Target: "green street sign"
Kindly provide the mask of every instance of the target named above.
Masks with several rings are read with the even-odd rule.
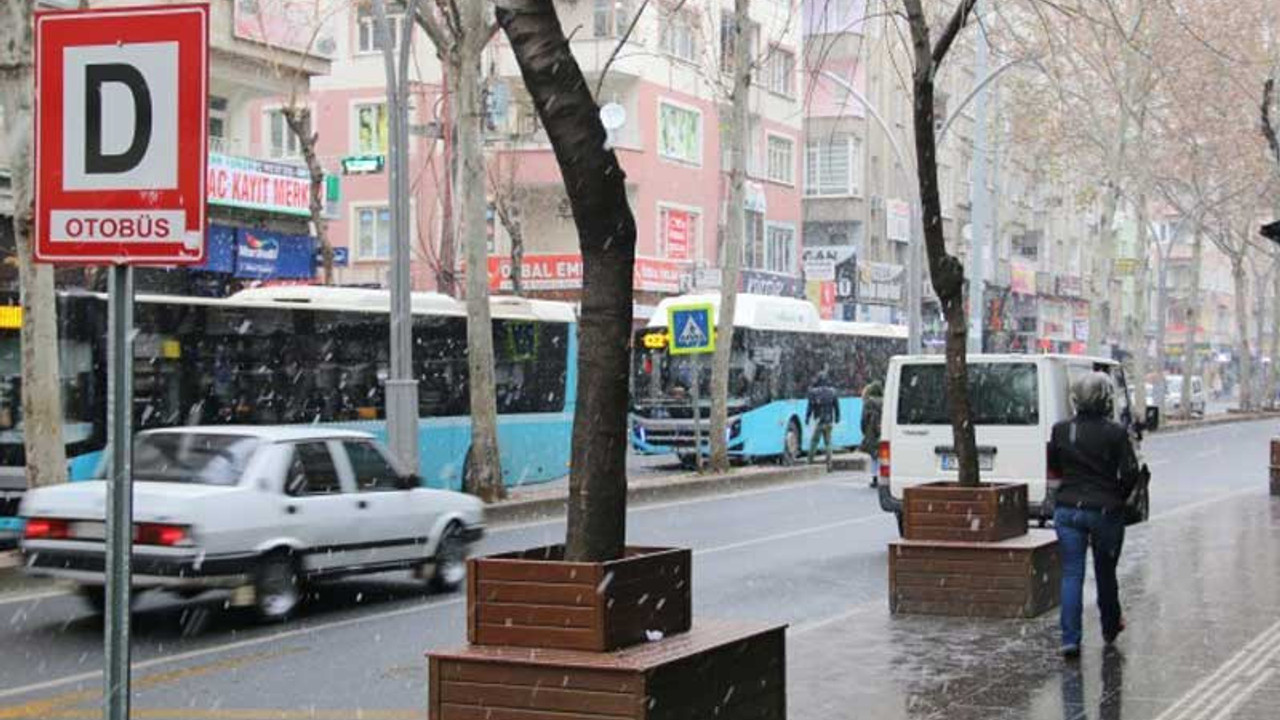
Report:
[[[365,174],[373,174],[382,172],[385,166],[385,155],[378,154],[376,155],[365,155],[344,157],[341,162],[344,175]]]

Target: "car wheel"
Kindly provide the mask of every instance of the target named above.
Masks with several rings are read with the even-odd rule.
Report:
[[[278,551],[270,553],[263,558],[256,571],[254,581],[255,596],[254,600],[256,613],[259,619],[264,622],[282,622],[289,619],[296,611],[301,604],[304,594],[303,585],[295,558],[288,552]]]
[[[106,591],[104,586],[99,586],[81,585],[77,589],[79,595],[94,614],[99,615],[104,614],[106,607]]]
[[[445,529],[436,549],[434,563],[435,567],[431,580],[432,589],[441,592],[454,592],[466,581],[468,548],[463,536],[461,524],[452,521]]]
[[[802,449],[802,442],[800,428],[794,420],[789,422],[784,437],[783,450],[780,460],[781,464],[789,466],[795,464],[801,453]]]
[[[697,464],[697,456],[693,453],[678,453],[677,457],[680,464],[683,469],[690,470],[695,469]]]

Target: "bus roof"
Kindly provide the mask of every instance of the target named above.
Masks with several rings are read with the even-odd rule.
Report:
[[[282,306],[335,311],[351,311],[381,313],[389,312],[389,291],[382,289],[342,288],[319,286],[276,286],[243,290],[223,299],[180,296],[140,295],[138,301],[154,303],[246,307]],[[517,319],[571,323],[577,321],[573,304],[500,295],[490,297],[490,306],[493,317],[499,319]],[[466,304],[443,294],[431,292],[415,292],[410,296],[414,315],[432,315],[462,317],[467,315]]]
[[[735,310],[735,326],[760,330],[767,330],[901,338],[907,338],[907,329],[903,326],[861,322],[831,321],[821,320],[817,308],[809,301],[805,299],[738,293]],[[668,309],[674,306],[709,304],[718,312],[720,301],[720,293],[702,293],[666,298],[660,301],[648,323],[648,328],[667,328]]]
[[[1093,356],[1052,353],[1031,354],[1023,353],[984,353],[982,354],[967,354],[967,363],[997,363],[1051,361],[1058,361],[1074,364],[1087,364],[1094,365],[1101,364],[1110,366],[1119,364],[1117,360]],[[892,362],[907,364],[936,363],[944,363],[946,358],[941,354],[931,354],[929,355],[900,355],[892,358]]]

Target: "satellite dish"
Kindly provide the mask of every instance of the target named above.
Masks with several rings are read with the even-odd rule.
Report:
[[[627,117],[625,108],[616,102],[610,102],[601,107],[599,113],[601,121],[606,130],[612,131],[619,129],[626,123]]]

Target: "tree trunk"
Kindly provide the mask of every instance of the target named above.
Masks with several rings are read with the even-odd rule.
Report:
[[[1266,385],[1266,403],[1269,408],[1275,408],[1277,397],[1277,390],[1280,385],[1280,258],[1276,258],[1272,266],[1272,319],[1269,354],[1271,359]]]
[[[1165,381],[1165,372],[1167,360],[1167,353],[1165,348],[1168,311],[1168,264],[1173,242],[1171,239],[1169,248],[1165,250],[1157,249],[1157,258],[1159,262],[1158,275],[1155,343],[1156,347],[1156,371],[1160,379],[1154,386],[1156,397],[1156,405],[1163,412],[1166,394]]]
[[[911,32],[914,59],[913,76],[914,107],[913,111],[919,193],[921,200],[924,237],[932,285],[941,303],[947,325],[945,350],[948,404],[953,433],[953,444],[958,460],[960,485],[976,486],[980,483],[979,469],[968,389],[967,366],[967,323],[964,299],[964,267],[958,259],[947,252],[938,186],[934,108],[935,51],[930,44],[930,31],[920,0],[904,0]],[[972,7],[972,2],[964,0],[956,11],[963,25],[964,16]]]
[[[1131,353],[1133,374],[1130,378],[1134,391],[1134,420],[1144,421],[1148,399],[1146,395],[1145,380],[1147,369],[1147,353],[1146,328],[1148,320],[1149,236],[1147,199],[1145,195],[1140,195],[1137,202],[1137,232],[1136,245],[1138,254],[1134,280],[1134,292],[1135,304],[1133,313],[1129,323],[1130,328],[1128,345]]]
[[[1191,283],[1186,302],[1185,315],[1186,328],[1182,361],[1183,375],[1181,393],[1182,402],[1180,415],[1184,418],[1190,418],[1190,402],[1191,378],[1197,373],[1196,350],[1196,335],[1199,318],[1199,309],[1201,290],[1201,266],[1203,258],[1203,229],[1198,221],[1193,228]]]
[[[456,275],[457,267],[457,239],[454,220],[454,180],[457,171],[456,152],[456,125],[453,121],[455,111],[457,91],[457,72],[449,68],[449,63],[442,62],[444,94],[442,116],[445,120],[442,130],[443,160],[445,166],[441,204],[443,216],[441,226],[437,258],[438,264],[435,270],[437,291],[451,297],[457,297]],[[442,57],[446,56],[447,49],[437,49]]]
[[[729,379],[734,333],[735,312],[745,233],[745,199],[746,151],[749,131],[750,49],[748,41],[750,24],[750,0],[735,0],[734,20],[733,89],[728,152],[730,157],[729,194],[727,202],[726,235],[719,259],[722,270],[721,293],[712,370],[710,431],[711,471],[721,473],[729,471],[728,440],[728,405]]]
[[[512,220],[504,224],[511,242],[511,270],[512,290],[515,295],[520,296],[524,295],[522,266],[524,254],[524,242],[522,227],[519,220]]]
[[[1252,276],[1254,296],[1254,303],[1251,314],[1254,320],[1254,341],[1259,357],[1258,364],[1254,366],[1252,375],[1253,383],[1253,392],[1252,397],[1255,410],[1261,410],[1266,406],[1265,369],[1262,358],[1266,351],[1266,306],[1268,279],[1266,268],[1258,269],[1257,262],[1265,262],[1265,258],[1254,256],[1250,263],[1254,265]]]
[[[324,285],[332,285],[334,281],[333,268],[333,249],[327,234],[327,224],[323,216],[325,174],[317,155],[318,132],[312,130],[312,115],[309,108],[294,105],[284,109],[283,114],[289,128],[298,139],[301,153],[309,174],[310,188],[310,196],[309,209],[313,235],[317,240],[321,250],[323,281]]]
[[[582,307],[579,322],[578,394],[574,422],[566,546],[567,561],[605,561],[621,557],[625,544],[628,386],[636,225],[628,203],[624,174],[613,151],[604,149],[606,134],[598,116],[599,111],[575,58],[571,53],[552,0],[498,0],[497,19],[508,38],[542,124],[552,144],[562,174],[578,232],[584,270]]]
[[[1231,265],[1234,295],[1234,308],[1238,340],[1237,351],[1240,357],[1240,409],[1251,410],[1253,394],[1252,381],[1252,361],[1248,322],[1248,279],[1243,253],[1231,256]],[[1190,405],[1190,396],[1184,395],[1184,405]]]
[[[456,159],[457,237],[462,239],[467,253],[467,323],[471,429],[471,443],[467,458],[465,485],[467,491],[491,503],[505,495],[498,444],[493,324],[489,307],[486,202],[483,138],[484,109],[481,88],[481,60],[486,41],[484,3],[465,2],[457,5],[462,27],[455,48],[458,64],[453,68],[457,91],[452,109],[457,136]]]
[[[62,483],[67,481],[67,465],[63,434],[63,412],[60,383],[54,274],[52,266],[35,264],[33,257],[33,172],[30,150],[34,144],[31,136],[33,79],[32,52],[32,0],[10,0],[0,15],[0,100],[4,107],[12,144],[10,164],[14,213],[13,220],[23,316],[21,335],[21,415],[27,487],[32,488]]]

